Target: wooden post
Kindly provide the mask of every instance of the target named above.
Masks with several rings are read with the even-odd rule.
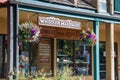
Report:
[[[19,59],[19,55],[18,40],[18,5],[9,5],[8,8],[7,12],[8,22],[8,46],[7,51],[8,49],[7,62],[7,70],[8,68],[7,73],[9,76],[9,73],[13,73],[14,70],[13,69],[14,67],[17,71],[17,73],[15,77],[14,75],[15,79],[17,75],[18,77],[18,68],[19,62],[18,64]],[[13,76],[12,74],[9,78],[9,80],[13,80]]]
[[[57,43],[57,39],[55,37],[54,40],[54,71],[53,75],[54,73],[54,78],[57,78],[56,77],[57,67],[56,69],[57,65],[57,50],[56,52],[57,48],[57,44],[55,43]],[[53,79],[55,80],[57,79]]]
[[[114,68],[114,24],[112,23],[107,23],[106,26],[106,80],[114,80],[114,75],[115,77],[114,73],[115,75]]]
[[[8,42],[7,55],[7,78],[10,74],[11,73],[13,72],[13,53],[14,55],[13,51],[14,53],[13,44],[13,40],[14,42],[13,37],[13,15],[14,17],[13,12],[13,6],[9,5],[11,6],[8,6],[8,12],[7,10],[8,14],[7,13],[8,17]],[[13,76],[12,75],[7,79],[9,80],[13,80]]]
[[[14,68],[13,69],[14,71],[16,71],[16,75],[14,76],[16,80],[18,80],[18,76],[19,76],[19,43],[18,43],[18,24],[19,24],[19,10],[18,10],[18,5],[14,5],[14,10],[13,11],[14,14],[13,14],[14,15],[13,18],[14,18],[13,24],[14,24],[14,42],[13,43],[14,43],[14,57],[13,57],[13,66]],[[15,69],[15,70],[14,69]]]
[[[74,4],[76,8],[78,4],[78,0],[74,0]]]
[[[100,11],[99,6],[100,6],[100,2],[101,1],[97,0],[97,10],[98,14]]]
[[[108,6],[110,14],[114,14],[114,0],[108,0]]]
[[[100,80],[100,76],[99,78],[100,74],[99,65],[99,21],[94,21],[94,28],[93,26],[94,30],[94,31],[96,35],[96,40],[97,38],[96,43],[96,45],[94,47],[94,80]]]

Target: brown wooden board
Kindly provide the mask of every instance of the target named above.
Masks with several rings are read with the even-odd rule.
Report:
[[[38,52],[37,61],[37,66],[38,70],[40,70],[44,69],[44,71],[48,73],[49,72],[50,72],[52,68],[51,67],[51,58],[52,54],[51,56],[52,52],[52,49],[51,44],[52,46],[51,41],[51,39],[45,39],[44,38],[40,39],[40,40],[38,48]]]
[[[61,39],[68,39],[75,40],[79,40],[80,30],[73,29],[61,28],[49,27],[43,26],[45,27],[40,27],[40,37],[54,38]]]

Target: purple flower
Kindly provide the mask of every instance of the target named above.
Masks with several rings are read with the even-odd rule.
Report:
[[[96,40],[96,38],[95,34],[89,34],[86,36],[92,40]]]
[[[36,34],[35,33],[37,32],[37,29],[33,27],[32,27],[30,31],[32,36]]]
[[[88,39],[89,38],[92,38],[92,34],[87,34]]]

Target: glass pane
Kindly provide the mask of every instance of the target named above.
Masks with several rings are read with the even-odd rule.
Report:
[[[69,40],[57,40],[57,69],[64,69],[62,68],[66,66],[73,67],[73,41]]]
[[[83,46],[79,44],[81,43],[79,41],[75,41],[75,69],[76,75],[90,75],[91,73],[91,47],[87,46]]]

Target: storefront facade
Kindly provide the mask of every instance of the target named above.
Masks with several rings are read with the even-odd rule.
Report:
[[[1,44],[0,47],[1,51],[0,55],[2,55],[3,56],[1,64],[4,63],[3,67],[7,64],[7,73],[4,73],[4,75],[8,74],[9,72],[13,72],[15,67],[18,76],[19,74],[19,58],[21,54],[26,56],[26,58],[30,58],[29,54],[29,51],[24,52],[26,51],[21,50],[19,47],[20,46],[18,38],[18,25],[26,21],[31,21],[38,25],[40,28],[40,40],[38,44],[37,45],[37,49],[33,47],[30,48],[34,50],[30,51],[34,53],[31,54],[33,62],[30,62],[31,67],[35,69],[40,70],[45,67],[46,72],[52,71],[52,76],[56,76],[56,74],[57,70],[62,68],[66,65],[72,67],[75,72],[74,75],[81,75],[81,74],[85,75],[86,79],[91,80],[101,80],[105,78],[105,73],[106,75],[106,80],[119,80],[119,55],[120,49],[119,51],[120,40],[119,36],[120,30],[119,25],[120,27],[119,16],[112,15],[110,15],[114,13],[110,9],[108,13],[103,14],[101,8],[97,9],[97,8],[86,9],[79,7],[73,7],[77,5],[76,4],[71,6],[67,5],[64,5],[53,3],[46,1],[37,1],[29,0],[31,1],[22,0],[24,1],[15,0],[11,0],[10,2],[6,1],[1,3],[1,7],[0,12],[4,12],[5,14],[1,13],[0,20],[0,30],[1,38],[0,42],[5,44]],[[81,30],[87,29],[88,28],[93,29],[97,37],[96,46],[86,47],[86,50],[88,54],[85,61],[83,61],[78,57],[82,57],[83,51],[84,51],[83,46],[80,45],[79,36],[80,29]],[[7,39],[7,51],[6,53],[5,42]],[[115,51],[115,55],[116,57],[114,62],[114,51]],[[6,57],[7,59],[6,64],[5,62]],[[5,77],[6,76],[1,75],[1,77]],[[111,9],[113,9],[113,6],[111,6]],[[98,12],[100,13],[96,13],[96,9]],[[104,11],[106,12],[107,10],[103,10],[104,13]],[[34,52],[36,50],[39,52]],[[5,26],[6,27],[1,27],[1,26]],[[7,54],[7,57],[4,55]],[[113,63],[115,63],[115,67]],[[112,74],[112,77],[108,77],[111,76]],[[102,40],[103,44],[101,42]],[[26,43],[25,46],[27,45]],[[115,44],[115,49],[114,47]],[[106,62],[105,60],[106,57]],[[106,46],[105,45],[106,42]],[[105,50],[106,47],[106,51]]]

